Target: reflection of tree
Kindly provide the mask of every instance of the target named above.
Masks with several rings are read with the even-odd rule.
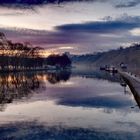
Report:
[[[107,80],[111,82],[115,82],[119,83],[120,81],[120,79],[118,78],[120,78],[118,74],[111,75],[110,73],[97,70],[87,69],[81,70],[83,69],[79,69],[77,70],[73,70],[72,73],[73,76],[78,76],[89,79],[93,79],[91,78],[96,79]]]
[[[69,80],[71,73],[70,71],[59,71],[57,72],[49,72],[47,75],[47,79],[51,84],[55,84],[59,82],[64,81],[64,82],[68,80]]]
[[[1,108],[4,104],[13,102],[13,100],[18,100],[23,98],[24,97],[29,97],[33,92],[35,90],[39,88],[40,88],[41,78],[42,77],[38,74],[32,73],[25,73],[27,74],[23,73],[16,73],[11,74],[4,74],[0,75],[0,100]]]
[[[69,79],[70,75],[70,71],[61,71],[57,72],[46,72],[48,73],[40,72],[32,72],[26,73],[22,72],[16,73],[12,73],[8,74],[4,73],[0,75],[0,109],[1,111],[4,109],[6,104],[11,103],[16,100],[28,99],[31,96],[35,93],[39,93],[42,89],[46,88],[45,79],[49,81],[52,85],[53,84],[57,83],[61,81],[66,81]]]

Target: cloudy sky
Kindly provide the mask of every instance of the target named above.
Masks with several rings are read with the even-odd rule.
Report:
[[[5,3],[0,1],[0,32],[4,32],[9,40],[24,42],[30,42],[34,45],[40,46],[45,48],[49,52],[63,52],[68,51],[72,53],[89,53],[101,51],[105,51],[111,49],[115,49],[121,46],[128,46],[132,43],[136,42],[140,42],[140,0],[87,0],[83,1],[69,0],[63,0],[63,2],[59,2],[58,0],[52,0],[46,3],[46,0],[42,0],[41,3],[34,3],[34,0],[31,0],[32,4],[28,1],[24,0],[22,4],[18,4],[23,0],[19,1],[13,0],[9,4],[9,0],[6,0]]]

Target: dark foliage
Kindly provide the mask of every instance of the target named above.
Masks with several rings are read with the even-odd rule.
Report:
[[[65,54],[61,55],[50,55],[47,59],[47,64],[50,65],[54,65],[63,67],[70,66],[71,65],[71,61],[67,55]]]
[[[3,33],[0,33],[0,71],[11,71],[23,70],[38,69],[43,68],[45,64],[53,66],[58,66],[60,69],[61,67],[63,68],[71,65],[71,61],[67,55],[66,54],[60,55],[51,55],[47,58],[44,58],[41,54],[43,53],[41,53],[43,49],[39,47],[32,47],[32,45],[28,43],[22,44],[24,43],[13,43],[10,41],[8,41]]]
[[[0,33],[0,69],[1,71],[8,70],[21,70],[37,68],[38,66],[38,68],[43,66],[44,58],[42,58],[39,52],[39,51],[43,49],[39,47],[33,47],[28,43],[23,44],[21,43],[13,43],[10,41],[8,41],[3,33]]]

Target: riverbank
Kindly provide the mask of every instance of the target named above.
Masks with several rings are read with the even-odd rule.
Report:
[[[0,73],[9,73],[13,72],[11,73],[22,72],[27,72],[31,71],[29,72],[34,71],[61,71],[66,70],[70,70],[73,68],[68,67],[70,68],[54,68],[56,69],[52,68],[54,69],[48,68],[38,68],[24,69],[13,69],[9,70],[11,69],[0,70]]]

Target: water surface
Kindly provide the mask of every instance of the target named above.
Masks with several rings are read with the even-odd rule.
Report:
[[[138,139],[140,135],[140,117],[139,108],[129,88],[130,87],[122,87],[119,82],[119,76],[111,75],[107,73],[96,71],[67,71],[59,72],[52,71],[48,72],[34,72],[10,74],[1,74],[0,77],[0,133],[1,135],[0,140],[44,140],[48,139],[57,140],[72,140],[107,139],[123,139],[121,140],[130,139]]]

